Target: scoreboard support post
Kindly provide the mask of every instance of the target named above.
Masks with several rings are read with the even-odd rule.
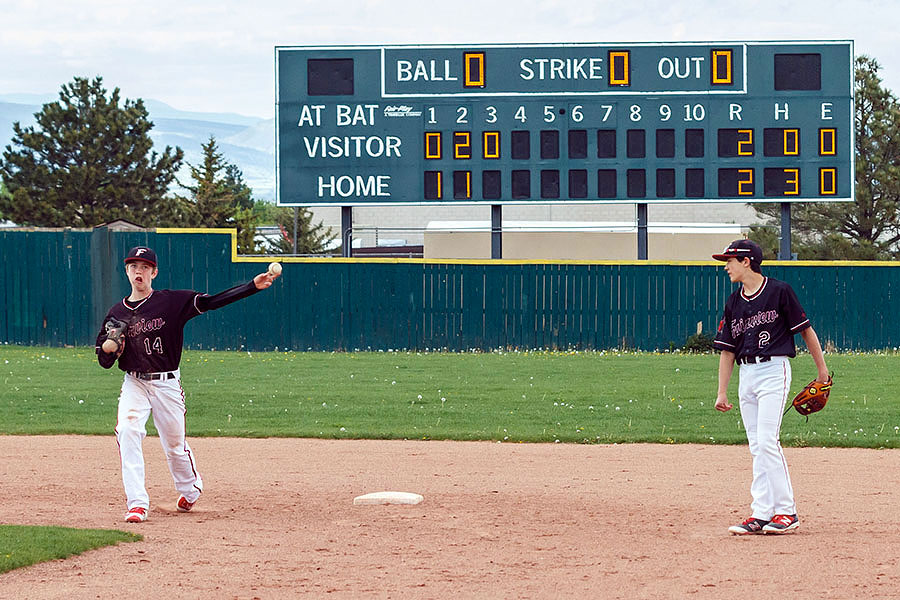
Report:
[[[341,228],[342,250],[342,257],[348,258],[352,256],[352,206],[342,206],[341,213]]]
[[[502,259],[502,205],[491,205],[491,259]]]
[[[637,207],[637,256],[638,260],[648,260],[648,205],[645,203],[640,203],[636,205]]]
[[[779,255],[779,260],[793,260],[791,245],[791,203],[784,201],[781,205],[781,235]]]

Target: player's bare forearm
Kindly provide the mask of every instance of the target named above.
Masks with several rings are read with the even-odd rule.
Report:
[[[827,381],[829,375],[824,356],[824,353],[817,335],[812,327],[808,327],[800,333],[804,340],[817,368],[817,381],[823,382]]]
[[[735,355],[732,351],[721,350],[718,373],[718,387],[715,405],[716,410],[723,412],[730,410],[733,406],[727,399],[727,390],[734,367],[734,361]]]

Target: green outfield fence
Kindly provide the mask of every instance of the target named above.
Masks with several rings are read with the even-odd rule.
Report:
[[[437,261],[417,259],[311,259],[285,258],[283,276],[270,290],[192,320],[186,331],[186,346],[193,349],[302,350],[352,350],[589,349],[628,348],[648,350],[679,348],[700,324],[707,335],[716,329],[725,300],[733,288],[719,263],[707,262],[656,262]],[[233,230],[155,230],[119,232],[103,228],[92,230],[0,230],[0,344],[92,346],[108,306],[129,293],[121,261],[130,247],[147,244],[156,250],[161,265],[154,288],[192,289],[214,293],[259,274],[273,258],[237,256]],[[876,350],[900,346],[900,332],[889,311],[897,306],[900,275],[897,263],[863,262],[779,262],[765,265],[765,274],[791,282],[823,342],[845,350]]]

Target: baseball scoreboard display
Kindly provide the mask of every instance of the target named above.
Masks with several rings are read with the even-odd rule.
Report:
[[[593,203],[850,201],[854,193],[853,46],[851,41],[767,42],[319,47],[276,47],[277,192],[279,205],[317,205]]]

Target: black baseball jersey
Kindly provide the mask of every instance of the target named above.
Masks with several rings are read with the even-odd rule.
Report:
[[[795,357],[796,351],[793,336],[811,325],[793,289],[785,282],[765,277],[761,286],[752,296],[745,295],[743,287],[733,292],[726,303],[723,319],[720,323],[714,344],[717,349],[734,352],[736,360],[750,356],[782,356]]]
[[[207,311],[219,308],[259,291],[252,281],[211,296],[191,290],[155,290],[146,298],[137,302],[130,302],[126,298],[114,305],[109,311],[103,322],[113,317],[127,323],[125,348],[118,360],[120,370],[148,373],[178,370],[182,353],[184,328],[189,320]],[[105,328],[101,326],[96,348],[100,365],[109,369],[116,360],[115,355],[103,352],[100,347],[106,336]]]

